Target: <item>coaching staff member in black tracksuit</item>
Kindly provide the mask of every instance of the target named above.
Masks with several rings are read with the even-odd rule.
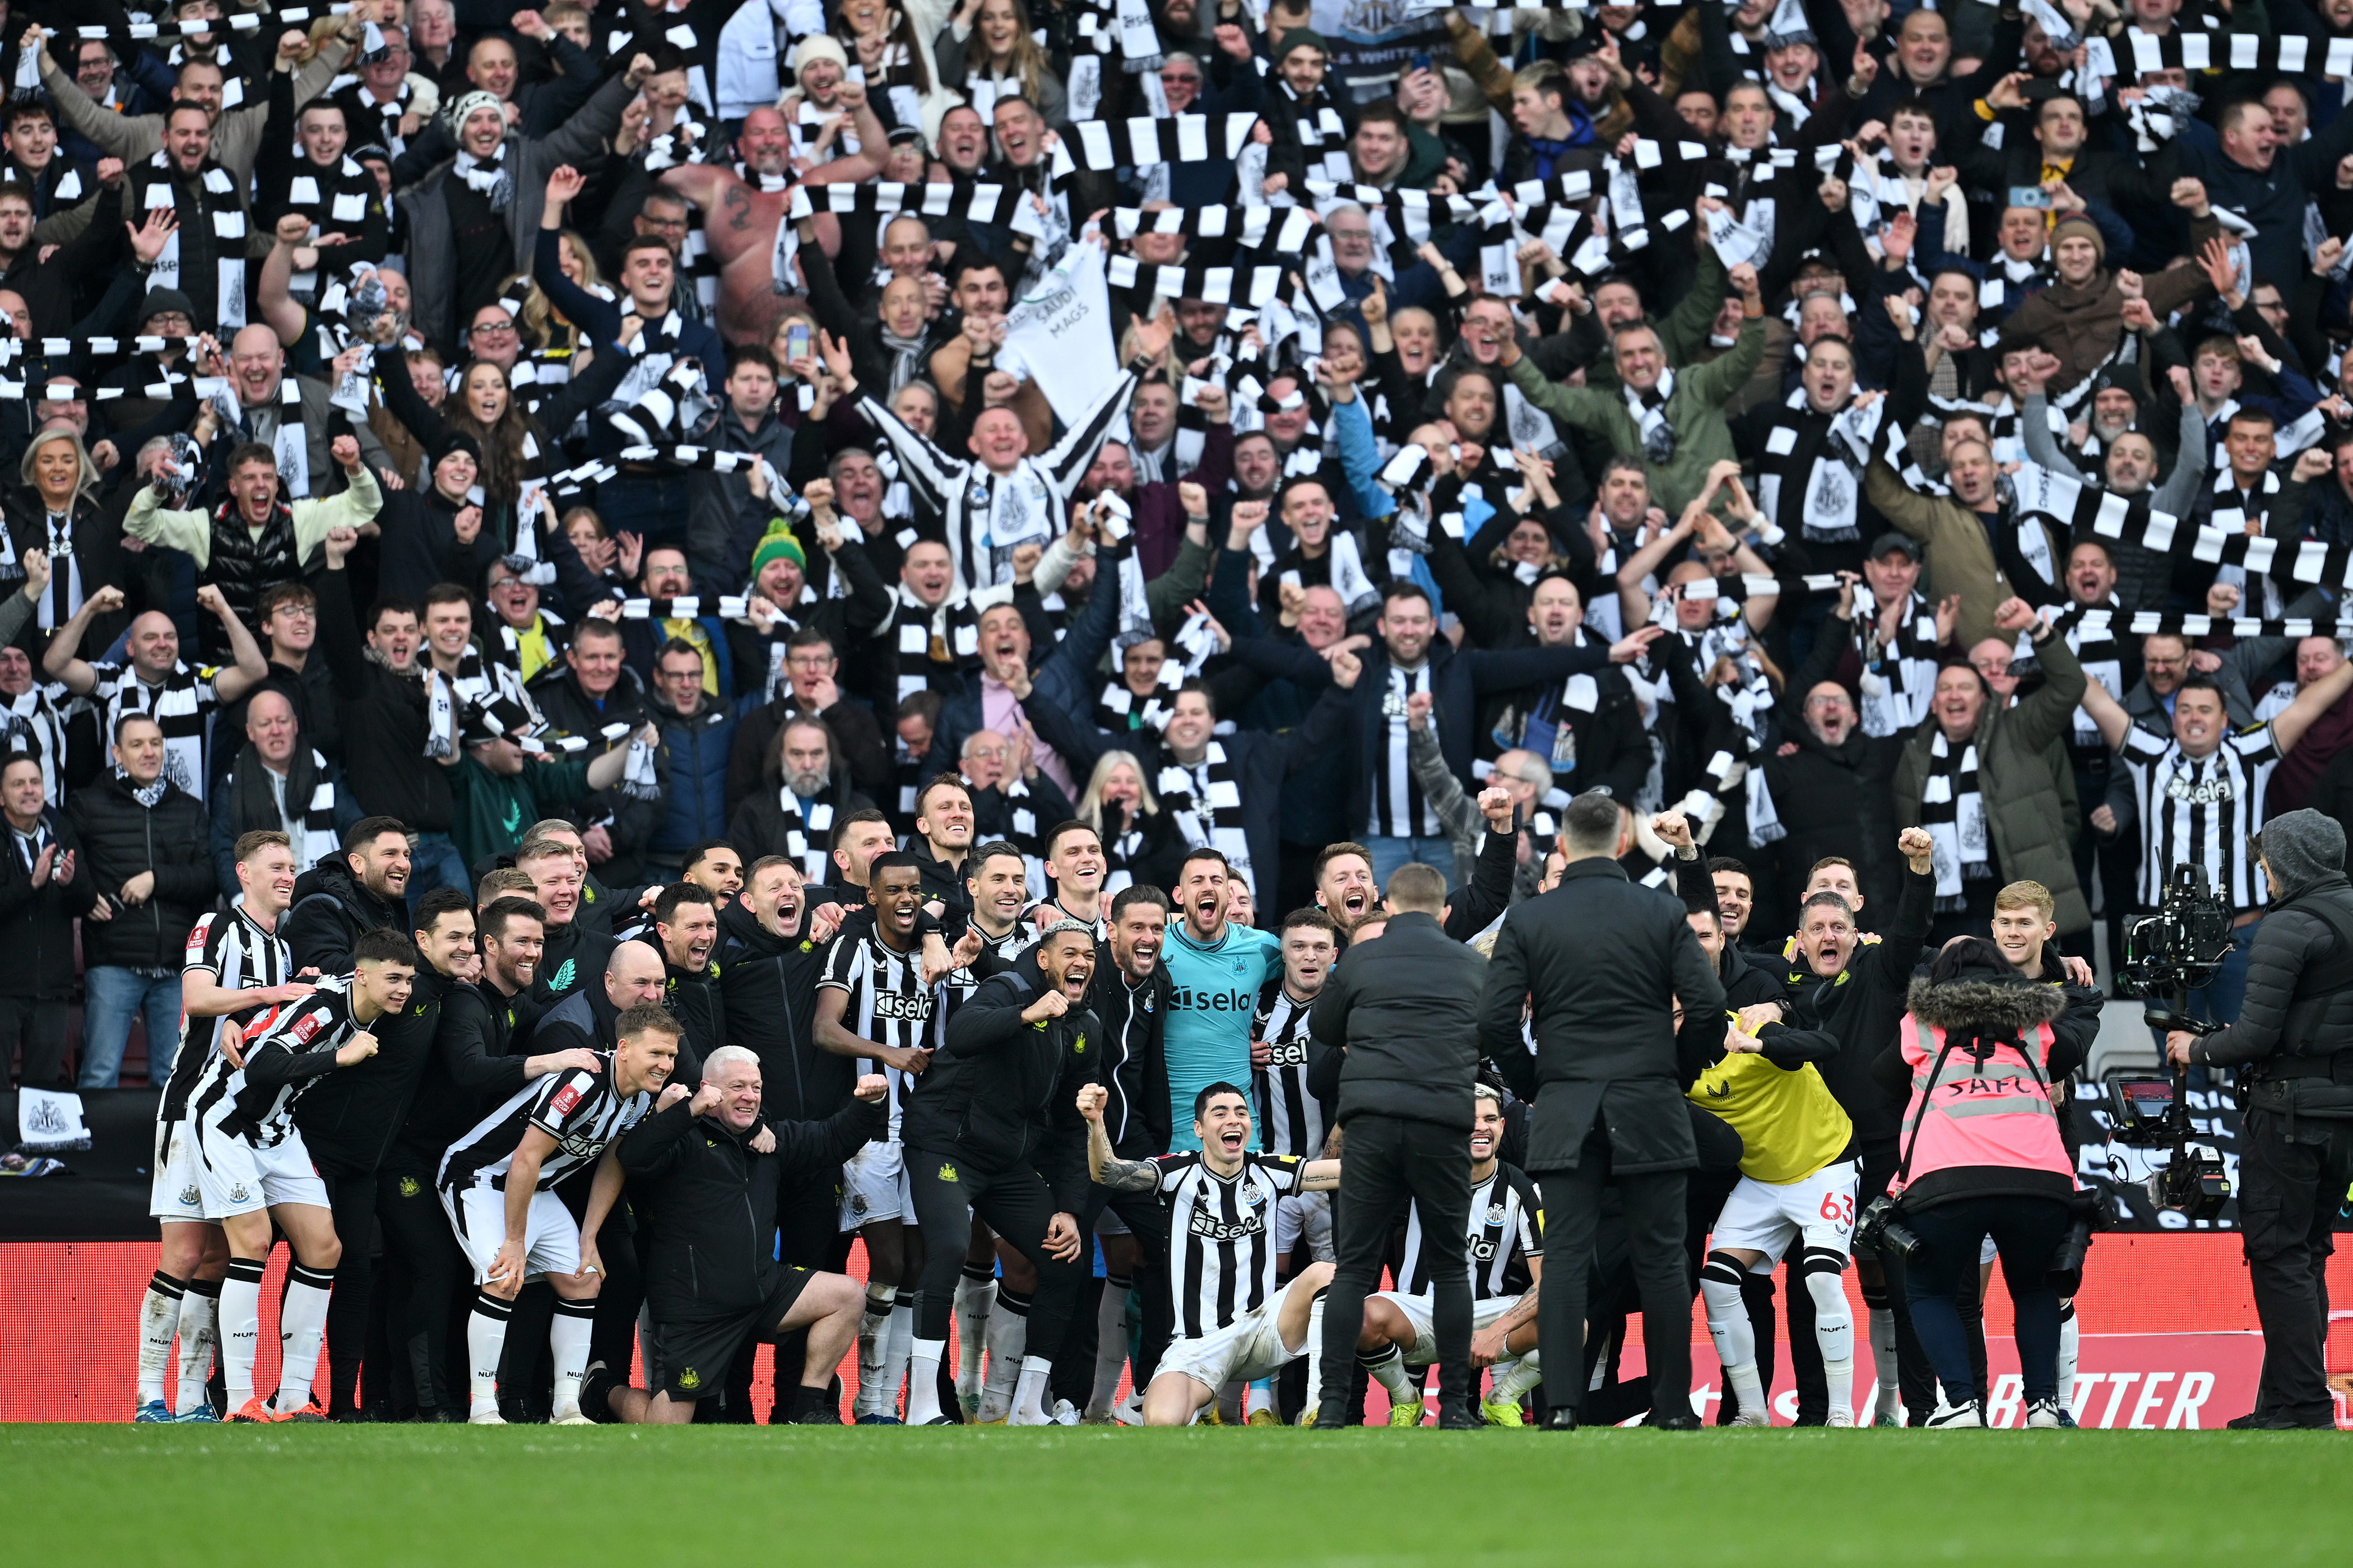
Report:
[[[1338,1122],[1345,1129],[1345,1157],[1336,1206],[1335,1271],[1324,1305],[1324,1380],[1314,1426],[1346,1426],[1350,1380],[1366,1297],[1377,1282],[1394,1226],[1411,1197],[1432,1237],[1468,1236],[1473,1084],[1478,1066],[1478,1021],[1486,964],[1474,951],[1448,936],[1438,924],[1447,897],[1443,876],[1432,868],[1409,864],[1392,874],[1385,892],[1390,917],[1384,935],[1350,948],[1314,1005],[1309,1029],[1317,1042],[1347,1050],[1339,1082]],[[1440,1374],[1440,1427],[1482,1426],[1473,1408],[1471,1287],[1468,1268],[1434,1270],[1434,1325]]]
[[[1681,1430],[1699,1427],[1689,1404],[1690,1284],[1685,1256],[1685,1173],[1697,1165],[1696,1145],[1683,1095],[1679,1051],[1700,1062],[1722,1046],[1724,989],[1674,896],[1631,883],[1619,861],[1633,838],[1615,800],[1588,793],[1563,810],[1558,844],[1567,865],[1556,890],[1514,907],[1497,933],[1482,1007],[1481,1046],[1502,1068],[1514,1092],[1534,1102],[1527,1165],[1544,1191],[1551,1279],[1538,1304],[1539,1342],[1558,1348],[1582,1344],[1588,1268],[1607,1185],[1620,1188],[1632,1268],[1641,1290],[1652,1398],[1649,1425]],[[1547,1425],[1573,1428],[1585,1382],[1583,1357],[1557,1352],[1546,1366]],[[1537,1050],[1531,1058],[1521,1039],[1523,1004],[1532,1005]]]
[[[776,1424],[839,1425],[839,1411],[827,1403],[833,1370],[854,1342],[864,1299],[862,1287],[844,1276],[776,1262],[773,1244],[780,1197],[804,1181],[821,1180],[888,1127],[882,1101],[889,1084],[879,1073],[858,1079],[853,1099],[824,1121],[770,1121],[761,1115],[762,1071],[753,1052],[732,1045],[713,1051],[703,1060],[702,1083],[691,1097],[683,1084],[665,1089],[656,1113],[621,1142],[617,1157],[652,1237],[642,1261],[654,1335],[648,1391],[613,1385],[608,1363],[596,1362],[584,1380],[582,1409],[595,1417],[658,1424],[691,1422],[698,1401],[718,1392],[725,1372],[749,1342],[807,1330],[801,1372],[788,1394],[780,1384]]]
[[[2273,902],[2250,950],[2246,994],[2239,1017],[2226,1029],[2201,1038],[2179,1030],[2168,1034],[2168,1057],[2179,1064],[2241,1064],[2240,1223],[2265,1348],[2255,1409],[2228,1424],[2237,1429],[2332,1428],[2336,1422],[2323,1359],[2328,1313],[2325,1279],[2334,1217],[2353,1177],[2353,889],[2345,874],[2346,837],[2339,823],[2319,812],[2305,808],[2275,817],[2261,829],[2261,861]]]
[[[982,983],[948,1022],[945,1037],[902,1110],[902,1138],[913,1199],[925,1241],[909,1389],[907,1425],[955,1424],[937,1408],[938,1367],[945,1350],[953,1298],[976,1215],[1029,1258],[1039,1276],[1025,1354],[1009,1421],[1036,1426],[1049,1418],[1040,1403],[1086,1268],[1078,1220],[1088,1193],[1084,1125],[1075,1107],[1079,1089],[1094,1081],[1103,1033],[1086,999],[1095,963],[1094,928],[1071,920],[1051,924],[1009,967]],[[914,866],[913,857],[896,852],[877,858],[872,870]]]

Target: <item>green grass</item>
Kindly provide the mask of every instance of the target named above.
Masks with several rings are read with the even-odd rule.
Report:
[[[1398,1564],[1963,1563],[2284,1564],[2348,1560],[2346,1440],[2333,1434],[1759,1432],[1691,1434],[1224,1430],[575,1429],[135,1427],[128,1425],[0,1428],[0,1535],[16,1564],[500,1564],[504,1568],[617,1563],[1012,1564]]]

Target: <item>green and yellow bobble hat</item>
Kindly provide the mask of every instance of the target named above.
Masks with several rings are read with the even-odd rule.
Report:
[[[751,581],[754,591],[757,590],[758,580],[766,564],[778,559],[788,560],[802,570],[805,579],[807,574],[806,552],[792,532],[793,524],[790,519],[780,515],[773,518],[752,556]]]

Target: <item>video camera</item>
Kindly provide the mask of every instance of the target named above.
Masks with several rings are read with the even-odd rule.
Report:
[[[2211,1034],[2222,1026],[2187,1016],[2188,991],[2210,984],[2232,949],[2232,910],[2211,893],[2204,867],[2184,863],[2172,867],[2158,910],[2126,927],[2126,961],[2117,967],[2116,986],[2119,994],[2166,1004],[2144,1012],[2145,1022],[2154,1030]],[[2231,1195],[2231,1185],[2219,1152],[2210,1145],[2192,1145],[2185,1068],[2174,1068],[2168,1077],[2119,1077],[2107,1084],[2108,1108],[2115,1138],[2130,1147],[2171,1149],[2169,1163],[2148,1176],[2145,1189],[2153,1206],[2179,1213],[2191,1221],[2211,1221]]]

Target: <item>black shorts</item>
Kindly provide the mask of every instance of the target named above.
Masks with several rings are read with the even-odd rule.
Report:
[[[760,1307],[726,1318],[654,1322],[652,1334],[653,1363],[648,1372],[652,1392],[667,1392],[674,1402],[692,1402],[722,1389],[729,1367],[746,1341],[771,1339],[816,1271],[790,1266],[784,1268],[774,1289]]]

